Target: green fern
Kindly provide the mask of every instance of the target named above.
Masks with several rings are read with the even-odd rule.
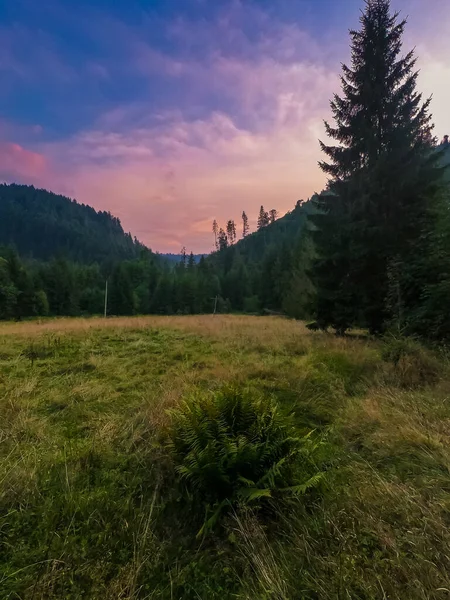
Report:
[[[280,496],[297,496],[320,484],[322,477],[313,460],[318,444],[312,440],[312,432],[302,436],[298,436],[289,416],[283,415],[272,400],[256,395],[251,390],[228,387],[218,393],[193,397],[171,412],[172,422],[169,443],[180,480],[198,506],[206,507],[207,517],[201,531],[203,533],[215,525],[224,509],[239,503],[258,504],[269,498],[273,501]]]

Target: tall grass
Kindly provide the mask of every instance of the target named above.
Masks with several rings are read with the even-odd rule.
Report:
[[[339,598],[437,600],[448,596],[450,567],[449,504],[450,369],[444,356],[410,341],[336,337],[306,330],[302,324],[272,317],[199,317],[53,320],[0,325],[0,598],[47,599],[73,598],[136,599],[335,599]],[[276,494],[270,509],[243,502],[235,484],[218,497],[203,469],[180,485],[179,479],[193,446],[166,447],[166,438],[174,426],[173,415],[193,405],[201,411],[190,423],[191,430],[199,418],[210,441],[207,454],[216,461],[226,447],[232,459],[223,463],[227,468],[242,464],[246,449],[264,448],[264,437],[251,434],[255,406],[269,402],[262,414],[275,414],[283,428],[287,423],[303,449],[305,432],[315,430],[311,440],[324,439],[314,457],[315,468],[327,474],[319,491],[286,503]],[[253,412],[242,428],[245,444],[237,452],[233,419],[219,433],[215,420],[235,401]],[[197,538],[208,508],[226,497],[239,498],[221,516],[220,525],[204,538]],[[256,484],[271,467],[257,459],[255,474],[243,478]],[[289,473],[275,481],[274,490],[295,484]],[[246,399],[238,396],[244,389],[251,389]],[[237,395],[224,393],[231,385]]]

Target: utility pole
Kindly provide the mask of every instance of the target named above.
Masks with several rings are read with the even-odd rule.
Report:
[[[105,286],[105,293],[104,312],[104,318],[108,317],[107,316],[107,310],[108,292],[108,279],[106,279]]]
[[[211,299],[214,300],[214,306],[213,317],[216,313],[217,309],[218,295]]]

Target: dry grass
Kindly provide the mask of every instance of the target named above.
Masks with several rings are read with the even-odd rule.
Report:
[[[450,595],[450,475],[450,375],[446,360],[418,346],[397,364],[382,359],[383,345],[363,338],[341,338],[308,331],[301,323],[273,317],[198,316],[94,319],[64,319],[0,324],[0,597],[38,600],[64,598],[253,599],[342,599],[438,600]],[[167,410],[196,390],[214,390],[228,382],[241,383],[273,397],[295,415],[299,429],[313,429],[324,438],[323,463],[328,472],[327,487],[306,501],[279,511],[276,523],[264,522],[247,512],[234,515],[219,535],[199,542],[194,538],[199,528],[198,516],[180,498],[161,438],[169,421]]]
[[[201,334],[233,336],[243,337],[250,336],[253,341],[259,334],[263,339],[265,333],[276,338],[283,338],[283,334],[290,332],[304,333],[309,332],[301,322],[272,317],[265,318],[246,316],[216,315],[194,316],[156,316],[97,318],[66,318],[37,320],[22,322],[0,322],[0,335],[12,335],[30,336],[48,332],[59,334],[100,329],[132,329],[163,328],[176,329]]]

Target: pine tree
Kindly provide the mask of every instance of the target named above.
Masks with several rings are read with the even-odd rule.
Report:
[[[228,240],[228,245],[233,245],[236,239],[236,228],[234,220],[230,220],[227,222],[226,231],[227,236]]]
[[[183,246],[180,253],[180,267],[182,267],[184,269],[186,266],[186,257],[187,255],[186,248],[187,247]]]
[[[269,214],[265,211],[263,206],[261,206],[257,222],[257,229],[259,230],[268,225],[269,223]]]
[[[246,211],[243,211],[242,216],[243,228],[242,233],[242,237],[245,238],[249,233],[249,224],[248,217],[245,212]]]
[[[217,252],[219,250],[218,243],[218,236],[219,228],[216,219],[214,219],[213,223],[212,230],[214,234],[214,245]]]
[[[339,145],[320,145],[330,162],[320,162],[321,169],[329,176],[328,193],[321,195],[317,204],[321,214],[313,218],[316,227],[315,238],[319,257],[315,267],[315,279],[318,290],[317,318],[324,325],[331,325],[341,332],[354,324],[365,325],[373,332],[380,332],[389,317],[386,301],[389,284],[389,265],[394,262],[406,270],[428,224],[430,203],[439,186],[440,173],[436,166],[436,153],[432,152],[432,140],[429,110],[430,99],[424,102],[416,89],[417,74],[414,52],[401,56],[402,37],[407,21],[400,21],[398,13],[390,14],[390,0],[367,0],[365,10],[361,17],[361,30],[351,32],[352,67],[344,65],[341,80],[343,96],[335,95],[331,105],[335,126],[325,123],[327,134]],[[408,294],[416,294],[417,290],[405,291],[405,301]]]
[[[114,315],[132,315],[135,311],[135,298],[129,270],[127,268],[127,263],[122,262],[115,267],[112,273],[109,288],[109,303],[110,313]]]
[[[17,289],[14,285],[10,275],[9,265],[6,259],[0,257],[0,319],[9,319],[13,317],[17,306],[17,298],[19,293]]]
[[[228,246],[228,239],[227,235],[224,230],[220,228],[218,236],[218,242],[219,250],[221,251],[227,248]]]
[[[173,290],[172,279],[168,273],[162,273],[158,281],[152,301],[151,309],[153,313],[162,314],[171,314],[173,310]]]
[[[43,281],[48,300],[51,314],[58,315],[71,316],[78,314],[78,292],[74,275],[74,265],[68,262],[63,258],[58,258],[43,266],[40,275]]]
[[[278,211],[275,209],[271,209],[269,212],[269,221],[270,223],[274,223],[278,217]]]
[[[233,242],[232,237],[232,222],[233,221],[229,220],[226,225],[226,232],[229,246],[230,244],[231,246]]]

